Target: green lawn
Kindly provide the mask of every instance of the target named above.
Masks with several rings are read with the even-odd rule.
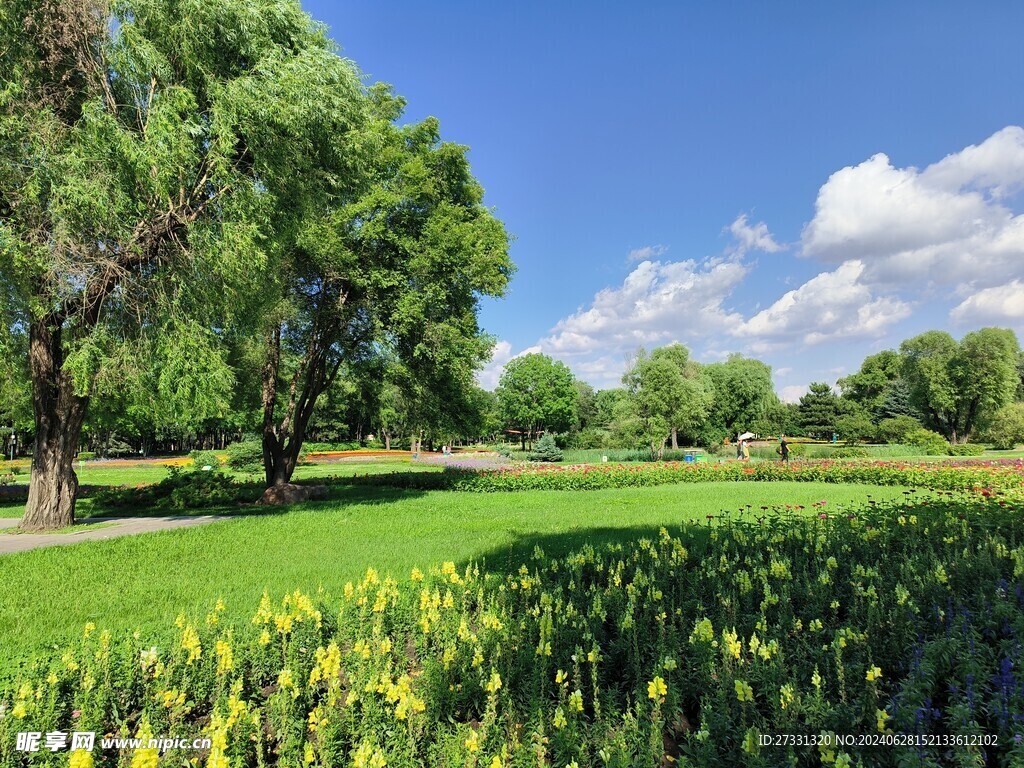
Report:
[[[585,492],[532,491],[510,494],[424,493],[372,488],[338,488],[338,500],[292,507],[189,529],[71,545],[0,557],[0,662],[78,634],[87,620],[115,630],[138,629],[156,641],[168,633],[177,613],[204,615],[219,596],[226,599],[228,618],[245,620],[253,613],[264,588],[275,598],[297,588],[313,591],[320,586],[333,595],[370,567],[405,578],[412,567],[485,557],[491,568],[515,567],[538,544],[554,555],[583,544],[656,534],[659,528],[750,505],[757,515],[764,504],[810,504],[827,499],[829,511],[868,500],[900,499],[903,488],[856,485],[779,482],[775,483],[715,483]]]

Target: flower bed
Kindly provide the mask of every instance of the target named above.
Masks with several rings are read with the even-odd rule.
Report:
[[[670,462],[655,464],[589,464],[569,466],[549,465],[487,469],[446,468],[443,472],[426,475],[403,472],[357,477],[354,482],[427,490],[449,490],[486,492],[532,490],[593,490],[708,481],[799,481],[898,485],[945,490],[983,489],[994,490],[1020,489],[1024,483],[1024,460],[995,461],[905,462],[860,462],[823,460],[819,461],[745,463],[741,462],[711,463]]]
[[[902,507],[870,508],[859,514],[787,516],[774,509],[755,521],[714,518],[671,535],[551,558],[538,545],[529,561],[505,571],[448,563],[427,575],[415,571],[400,583],[371,570],[336,601],[295,592],[275,606],[266,596],[249,624],[227,627],[218,604],[205,619],[180,617],[167,644],[136,636],[114,637],[89,625],[79,645],[53,650],[0,683],[0,765],[66,765],[65,755],[16,753],[16,732],[93,731],[101,734],[208,736],[213,748],[195,754],[171,749],[158,764],[179,765],[191,758],[211,768],[254,765],[453,766],[651,766],[664,764],[665,755],[700,766],[848,764],[861,757],[865,765],[1020,764],[1024,748],[1015,738],[1024,709],[1020,678],[1024,629],[1024,528],[1020,503],[945,495]],[[820,734],[937,737],[925,746],[864,748],[825,743]],[[159,755],[139,751],[73,753],[71,765],[155,765]],[[760,746],[761,734],[802,734],[824,742],[814,746]],[[975,745],[943,746],[950,735]]]

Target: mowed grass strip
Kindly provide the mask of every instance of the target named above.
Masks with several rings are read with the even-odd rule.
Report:
[[[227,602],[226,621],[248,621],[265,589],[275,599],[297,588],[339,595],[346,581],[358,579],[370,566],[404,580],[415,565],[422,569],[446,561],[462,562],[483,557],[491,568],[518,567],[539,543],[549,554],[560,555],[584,545],[656,535],[661,526],[672,528],[707,515],[750,508],[750,514],[764,514],[759,507],[785,504],[810,506],[825,499],[831,513],[842,507],[902,498],[903,488],[859,485],[780,482],[741,484],[729,482],[582,492],[536,491],[502,494],[404,491],[366,487],[344,489],[341,500],[283,508],[260,516],[243,517],[194,528],[42,549],[0,558],[0,666],[35,649],[76,637],[86,621],[116,631],[140,631],[156,643],[169,636],[176,615],[204,616],[220,596]]]

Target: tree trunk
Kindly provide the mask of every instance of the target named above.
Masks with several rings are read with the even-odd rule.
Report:
[[[88,398],[76,396],[70,374],[63,370],[63,353],[61,327],[48,327],[46,320],[37,320],[30,326],[30,370],[35,427],[35,442],[28,500],[21,526],[25,530],[46,530],[63,528],[73,524],[78,483],[72,464],[78,449]]]
[[[268,349],[263,371],[262,403],[264,412],[262,441],[265,476],[267,488],[290,483],[306,434],[306,430],[318,398],[333,382],[340,367],[340,359],[331,365],[327,358],[330,346],[319,332],[313,334],[305,354],[292,377],[289,387],[287,404],[283,406],[281,421],[277,420],[278,381],[281,357],[281,328],[278,324],[268,340]]]
[[[671,434],[671,447],[673,451],[678,450],[677,429],[676,427],[672,427]]]
[[[385,450],[390,452],[391,448],[391,437],[389,433],[384,433],[385,445]]]

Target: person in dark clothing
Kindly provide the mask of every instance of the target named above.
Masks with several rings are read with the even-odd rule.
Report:
[[[790,454],[789,445],[784,435],[780,436],[780,451],[783,462],[788,462]]]

